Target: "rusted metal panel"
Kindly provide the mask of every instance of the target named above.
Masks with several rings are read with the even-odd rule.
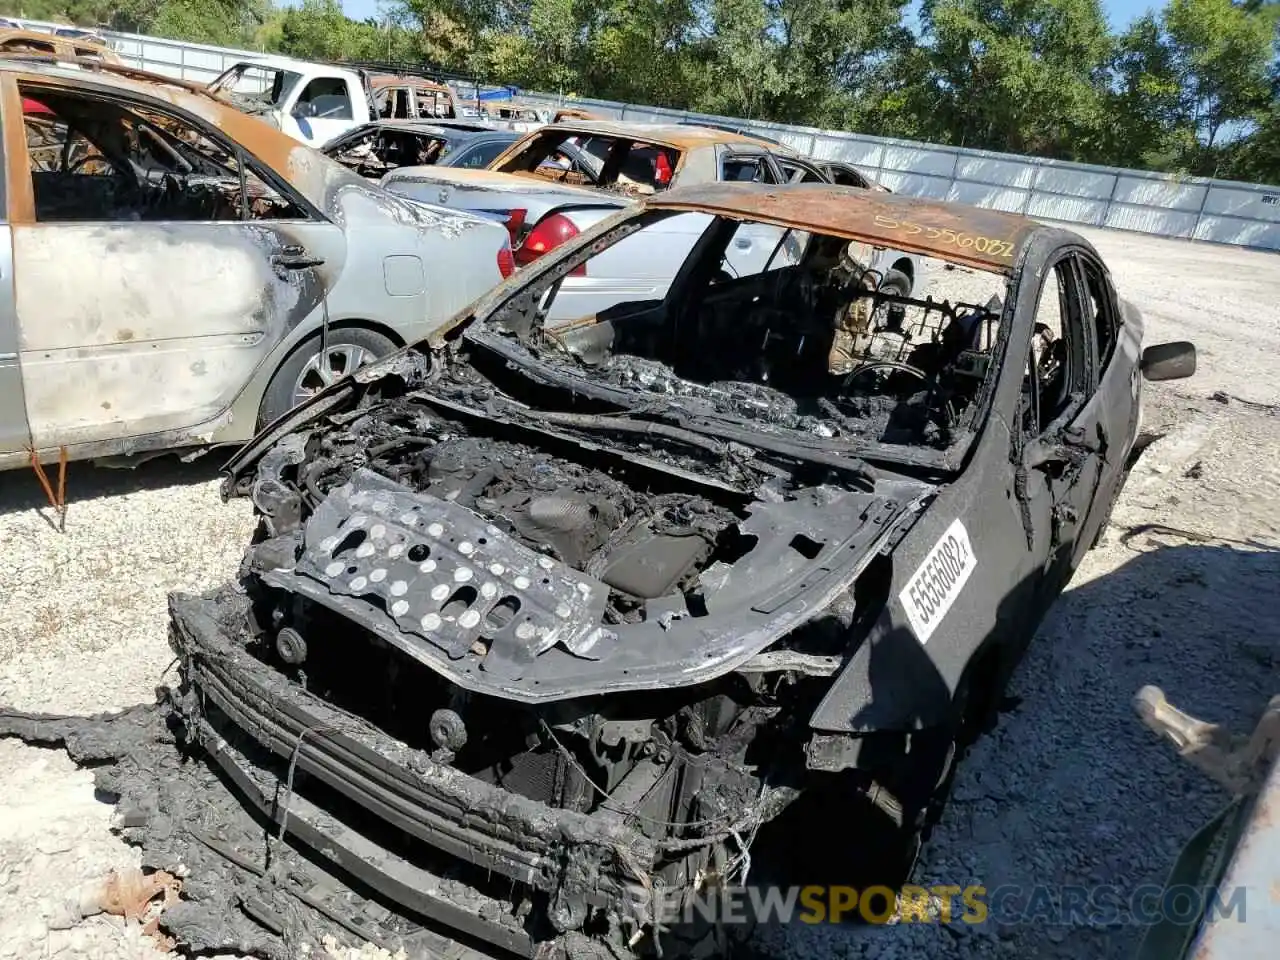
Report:
[[[21,100],[16,83],[8,76],[0,76],[0,100],[3,104],[3,127],[5,166],[6,219],[10,224],[34,222],[34,200],[31,179],[28,167],[28,147]]]
[[[20,55],[25,54],[46,55],[51,53],[61,58],[70,59],[86,56],[97,58],[106,63],[119,64],[120,60],[112,50],[91,40],[60,37],[38,31],[18,29],[1,29],[0,34],[0,55]]]
[[[807,184],[782,188],[750,184],[712,184],[672,191],[645,203],[650,208],[709,213],[807,230],[912,252],[999,273],[1010,273],[1025,242],[1040,226],[1035,221],[1007,213],[824,184]]]
[[[722,143],[743,143],[772,146],[766,142],[752,137],[719,129],[668,123],[641,124],[630,122],[600,121],[587,122],[580,121],[556,125],[556,129],[570,131],[577,135],[622,138],[630,136],[648,143],[683,150],[690,150]]]

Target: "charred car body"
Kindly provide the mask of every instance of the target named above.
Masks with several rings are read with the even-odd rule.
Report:
[[[492,222],[392,197],[282,133],[256,122],[185,82],[115,65],[34,58],[0,60],[0,89],[8,145],[0,154],[6,185],[0,211],[0,470],[39,458],[91,459],[243,442],[298,401],[368,361],[425,336],[513,270],[507,231]],[[68,275],[69,260],[85,264]]]
[[[166,701],[181,742],[218,769],[278,834],[404,913],[493,952],[542,957],[690,955],[690,944],[658,929],[637,889],[695,897],[705,886],[740,882],[758,833],[834,802],[841,818],[862,803],[906,871],[945,792],[954,753],[986,715],[1036,623],[1105,522],[1137,430],[1140,368],[1153,377],[1187,376],[1195,364],[1189,344],[1154,347],[1140,360],[1141,318],[1117,298],[1103,263],[1079,236],[1007,215],[828,185],[713,186],[671,192],[611,218],[507,281],[438,334],[360,371],[276,421],[229,463],[225,494],[252,497],[261,521],[236,588],[170,599],[182,684]],[[708,223],[664,299],[629,303],[554,329],[544,323],[561,281],[591,257],[682,215]],[[987,281],[999,296],[903,297],[866,267],[888,245],[930,258],[937,276]],[[800,250],[777,267],[726,280],[720,266],[740,228],[773,224]],[[829,822],[790,841],[817,844],[837,870],[852,869],[874,839]]]

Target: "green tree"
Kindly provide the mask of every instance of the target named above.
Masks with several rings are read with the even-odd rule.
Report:
[[[1116,82],[1109,113],[1111,139],[1109,155],[1112,162],[1209,175],[1224,175],[1230,166],[1267,153],[1261,143],[1247,150],[1241,141],[1266,136],[1268,111],[1274,99],[1267,71],[1273,60],[1274,22],[1268,13],[1233,4],[1230,0],[1172,0],[1158,18],[1149,15],[1134,23],[1121,38],[1114,66]]]
[[[1098,0],[926,0],[921,13],[932,61],[923,88],[916,93],[924,102],[916,107],[918,114],[930,120],[925,132],[937,139],[968,146],[1075,159],[1094,159],[1099,153],[1104,125],[1103,107],[1113,43]]]

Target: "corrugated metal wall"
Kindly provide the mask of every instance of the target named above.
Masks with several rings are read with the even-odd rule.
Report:
[[[1034,217],[1280,251],[1280,186],[1265,186],[1202,178],[1179,178],[1149,172],[1049,160],[756,121],[748,121],[603,101],[581,100],[574,105],[596,113],[639,122],[704,121],[736,124],[784,143],[806,155],[849,162],[895,191],[1012,211]],[[554,97],[529,98],[554,103]]]
[[[895,191],[1018,212],[1034,217],[1280,251],[1280,188],[1201,178],[1182,179],[1148,172],[1063,162],[881,138],[845,132],[693,114],[687,112],[604,101],[577,100],[574,105],[602,115],[641,122],[700,120],[743,126],[818,158],[846,160]],[[105,33],[122,58],[147,70],[191,80],[208,82],[233,62],[262,54],[135,35]],[[531,94],[528,99],[558,105],[556,97]]]

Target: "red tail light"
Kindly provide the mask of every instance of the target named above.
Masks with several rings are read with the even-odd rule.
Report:
[[[514,252],[514,258],[517,265],[525,266],[569,240],[578,235],[579,231],[575,224],[566,216],[553,213],[540,220],[529,232],[522,243]],[[570,275],[575,276],[582,276],[586,273],[585,264],[574,269]]]
[[[518,209],[508,210],[505,225],[509,233],[512,246],[516,246],[527,215],[527,209]]]
[[[503,279],[510,277],[515,271],[515,263],[513,254],[510,245],[504,242],[497,252],[497,265],[500,273]]]
[[[670,184],[673,174],[672,166],[665,151],[658,151],[655,161],[655,167],[654,178],[656,186],[666,186]]]

